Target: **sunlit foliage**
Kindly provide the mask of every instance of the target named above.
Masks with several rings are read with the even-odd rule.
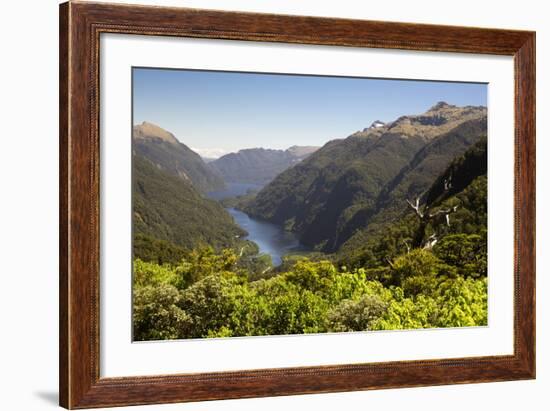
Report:
[[[195,249],[176,264],[159,264],[134,260],[134,339],[141,340],[295,334],[312,333],[485,325],[487,321],[487,285],[485,276],[462,275],[431,251],[417,249],[396,258],[377,280],[371,271],[363,268],[348,271],[345,267],[339,268],[329,261],[312,261],[303,257],[285,271],[272,277],[251,281],[239,264],[240,257],[232,250],[227,249],[217,253],[211,248]],[[440,252],[448,259],[449,253]]]

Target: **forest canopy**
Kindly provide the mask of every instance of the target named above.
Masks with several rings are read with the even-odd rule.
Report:
[[[330,332],[446,327],[480,326],[487,325],[487,278],[483,276],[460,273],[448,264],[457,256],[446,251],[439,256],[434,252],[418,249],[396,258],[388,268],[383,270],[338,268],[330,261],[311,261],[304,259],[295,263],[289,270],[269,278],[249,282],[246,270],[239,268],[239,257],[229,248],[217,254],[211,247],[191,251],[177,264],[159,264],[134,260],[134,339],[141,340],[294,334]],[[475,256],[466,254],[462,259],[463,266],[476,265]]]

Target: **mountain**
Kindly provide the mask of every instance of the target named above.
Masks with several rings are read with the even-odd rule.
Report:
[[[145,158],[134,154],[133,159],[133,223],[134,235],[163,240],[180,247],[187,249],[191,249],[201,245],[211,245],[215,247],[229,247],[233,245],[238,237],[243,235],[244,231],[235,224],[232,217],[223,208],[218,202],[204,198],[189,181],[173,175]]]
[[[243,183],[265,185],[282,172],[288,168],[298,163],[318,149],[318,147],[308,146],[293,146],[286,150],[281,150],[258,148],[240,150],[236,153],[232,153],[225,155],[214,161],[208,163],[210,167],[223,177],[224,181],[230,183]]]
[[[375,226],[379,223],[392,220],[406,205],[406,200],[414,201],[417,197],[424,197],[434,180],[456,156],[460,156],[471,146],[487,135],[487,127],[486,116],[476,119],[468,120],[446,133],[430,141],[419,150],[394,178],[387,182],[381,190],[374,206],[359,207],[338,233],[338,236],[334,239],[333,248],[338,248],[359,229],[371,225]]]
[[[178,178],[183,181],[189,181],[201,192],[213,191],[224,187],[223,179],[207,166],[200,156],[184,144],[178,141],[173,134],[152,123],[144,122],[133,127],[133,152],[147,159],[156,165],[160,169]]]
[[[440,102],[421,115],[403,116],[390,123],[375,122],[369,127],[342,140],[333,140],[298,164],[282,173],[258,193],[256,197],[243,206],[245,211],[252,216],[283,225],[288,229],[297,233],[303,243],[326,252],[334,252],[359,230],[365,229],[375,217],[385,210],[394,210],[405,204],[405,198],[422,194],[455,157],[462,154],[486,133],[486,108],[473,106],[459,107]],[[393,218],[392,212],[387,211],[387,218]]]
[[[430,205],[444,201],[451,196],[461,192],[473,182],[476,178],[487,174],[487,166],[488,162],[487,151],[487,136],[481,138],[478,142],[471,147],[462,155],[457,157],[452,161],[444,172],[438,177],[424,196],[426,203]]]
[[[430,222],[431,230],[436,230],[438,239],[443,240],[450,234],[478,235],[486,246],[487,210],[487,138],[483,135],[479,141],[469,148],[465,153],[454,158],[419,198],[419,208],[424,214],[437,216],[440,210],[452,210],[448,221]],[[427,232],[428,226],[420,224],[418,214],[402,199],[393,206],[400,211],[389,213],[384,209],[363,228],[356,231],[339,249],[337,255],[340,264],[348,267],[373,266],[384,265],[395,256],[407,251],[407,247],[415,247],[414,241],[425,243],[430,234]],[[486,257],[486,250],[480,253],[479,258]]]
[[[290,153],[292,156],[299,160],[302,160],[307,157],[320,148],[321,147],[315,146],[298,146],[294,145],[296,146],[292,146],[286,150],[286,152]]]
[[[480,106],[469,106],[461,107],[449,104],[445,102],[438,102],[425,113],[418,115],[408,115],[402,116],[390,123],[384,123],[378,120],[369,127],[360,132],[355,133],[354,135],[363,137],[372,136],[379,136],[389,132],[406,136],[421,136],[427,139],[431,139],[449,131],[466,121],[480,118],[487,115],[487,111],[486,107]]]
[[[379,202],[379,208],[385,207],[393,200],[405,197],[409,198],[420,195],[432,182],[434,177],[441,172],[451,159],[463,153],[483,136],[487,134],[487,121],[485,116],[471,120],[467,120],[449,131],[432,140],[416,153],[410,162],[385,186],[380,195]]]

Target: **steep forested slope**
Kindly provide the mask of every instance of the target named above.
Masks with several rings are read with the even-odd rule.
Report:
[[[459,107],[439,103],[427,112],[417,116],[404,116],[389,124],[373,126],[342,140],[331,141],[298,165],[282,173],[245,206],[245,211],[254,216],[280,224],[298,233],[305,244],[330,252],[335,251],[359,230],[363,229],[380,210],[391,209],[396,201],[402,201],[411,194],[416,195],[427,188],[455,156],[461,154],[486,133],[486,109],[482,107]]]
[[[383,189],[380,196],[378,207],[383,208],[393,201],[419,195],[433,183],[434,178],[440,174],[455,157],[461,155],[471,146],[487,133],[487,125],[486,116],[482,118],[466,121],[450,131],[432,140],[416,153],[412,160]]]
[[[342,264],[350,266],[373,266],[385,264],[387,260],[405,252],[410,248],[425,246],[429,238],[438,241],[443,240],[450,235],[479,235],[479,244],[485,244],[487,224],[487,140],[484,136],[463,154],[456,157],[422,194],[409,199],[414,207],[418,198],[418,209],[425,217],[423,222],[410,204],[404,199],[394,205],[393,211],[383,210],[373,217],[368,225],[356,231],[339,249],[338,258]]]
[[[413,156],[409,163],[404,166],[395,177],[388,182],[381,190],[374,207],[357,207],[353,216],[349,218],[335,239],[334,249],[338,248],[359,230],[363,230],[369,225],[375,225],[393,220],[403,209],[406,204],[406,200],[413,200],[418,197],[424,196],[434,181],[445,169],[456,156],[460,156],[470,147],[478,141],[486,136],[487,130],[486,116],[481,118],[466,121],[450,131],[432,139]]]
[[[210,168],[206,164],[199,155],[175,138],[173,134],[153,124],[144,121],[142,124],[134,126],[133,131],[133,152],[149,160],[164,171],[185,181],[191,182],[198,191],[205,192],[222,188],[224,185],[223,179]]]
[[[135,235],[144,235],[155,239],[167,241],[181,247],[189,249],[203,245],[210,245],[216,247],[229,247],[233,245],[236,238],[245,233],[233,221],[232,217],[227,213],[219,203],[203,198],[197,190],[190,183],[168,173],[141,156],[133,155],[133,227]],[[165,250],[170,248],[170,254],[174,254],[172,248],[167,245],[160,247]],[[159,248],[158,242],[154,246]],[[139,244],[143,245],[142,238]]]

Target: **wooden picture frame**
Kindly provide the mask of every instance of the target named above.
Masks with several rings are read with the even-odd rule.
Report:
[[[60,405],[69,409],[315,393],[528,379],[535,378],[535,32],[322,18],[212,11],[192,9],[69,2],[60,5],[60,330]],[[99,140],[99,53],[101,33],[123,33],[127,34],[259,41],[446,52],[477,53],[513,56],[515,76],[515,129],[514,354],[503,356],[325,366],[169,375],[148,377],[100,378],[99,365]]]

